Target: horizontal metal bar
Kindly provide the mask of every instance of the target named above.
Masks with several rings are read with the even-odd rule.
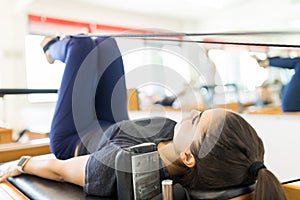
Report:
[[[136,37],[140,38],[155,37],[183,37],[187,36],[194,37],[201,37],[206,36],[204,37],[211,36],[243,36],[264,35],[300,35],[300,31],[258,31],[238,32],[217,32],[197,33],[190,33],[170,32],[161,32],[153,30],[143,30],[147,33],[134,33],[134,29],[130,31],[133,33],[126,33],[126,32],[114,34],[86,34],[74,35],[70,35],[68,36],[75,37],[95,37],[99,36],[108,37]]]
[[[38,94],[49,93],[56,93],[59,91],[56,89],[0,89],[0,97],[2,97],[6,95],[11,95],[28,94],[34,94],[34,93]]]

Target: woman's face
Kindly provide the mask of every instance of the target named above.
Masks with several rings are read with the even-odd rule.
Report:
[[[222,118],[219,117],[224,116],[224,109],[211,109],[201,112],[202,111],[193,110],[191,111],[189,116],[183,119],[181,122],[177,123],[174,129],[174,135],[173,142],[175,150],[178,154],[185,151],[191,145],[193,141],[197,140],[201,141],[201,139],[205,133],[208,134],[209,130],[214,130],[212,121],[217,122],[215,121]]]
[[[173,141],[175,149],[178,154],[185,151],[186,149],[192,142],[199,131],[199,126],[200,122],[204,114],[204,118],[207,111],[203,112],[196,110],[192,110],[189,115],[188,117],[184,118],[181,122],[177,123],[174,129],[174,136]]]

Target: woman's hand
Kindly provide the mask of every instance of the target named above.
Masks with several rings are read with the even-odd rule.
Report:
[[[0,182],[2,182],[6,180],[8,179],[6,178],[17,176],[23,173],[19,171],[17,165],[18,161],[14,161],[14,162],[7,163],[0,166]]]
[[[269,65],[269,60],[267,59],[263,59],[265,60],[260,59],[255,55],[251,56],[257,61],[260,67],[267,68]]]

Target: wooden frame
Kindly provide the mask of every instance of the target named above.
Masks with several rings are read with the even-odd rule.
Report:
[[[12,136],[12,131],[13,133],[12,129],[9,129],[0,127],[0,144],[11,143],[13,141]]]
[[[300,200],[300,186],[298,185],[288,184],[283,186],[288,200]]]
[[[136,89],[127,89],[128,106],[128,110],[131,111],[135,111],[140,110],[139,99],[138,94],[138,90]]]
[[[28,198],[10,183],[6,181],[2,183],[0,183],[0,193],[1,199],[10,200],[29,200],[29,198]]]
[[[19,159],[21,156],[26,155],[34,156],[39,155],[51,153],[49,142],[49,138],[41,138],[43,139],[38,139],[32,140],[26,143],[17,143],[1,144],[0,147],[0,163]]]

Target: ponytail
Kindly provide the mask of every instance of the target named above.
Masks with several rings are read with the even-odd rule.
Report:
[[[257,179],[256,188],[253,194],[253,200],[274,200],[272,199],[281,200],[285,200],[287,199],[283,188],[281,184],[278,179],[274,176],[274,174],[265,168],[258,170]]]

